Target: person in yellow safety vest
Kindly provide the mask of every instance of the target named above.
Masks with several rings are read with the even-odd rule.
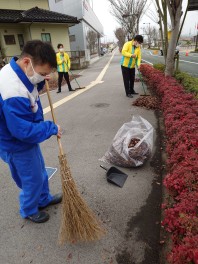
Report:
[[[60,93],[61,91],[61,86],[63,77],[63,75],[67,83],[69,91],[74,91],[76,90],[72,89],[69,78],[69,76],[68,72],[70,68],[70,64],[71,65],[69,56],[64,50],[63,44],[58,44],[57,47],[59,51],[56,55],[57,63],[58,81],[58,89],[57,93]]]
[[[143,42],[143,37],[140,35],[136,35],[132,40],[125,43],[122,49],[122,56],[123,54],[121,61],[121,67],[123,78],[126,95],[128,97],[132,98],[134,93],[135,94],[139,94],[138,93],[134,91],[135,71],[135,66],[139,69],[141,62],[141,47],[140,47]]]

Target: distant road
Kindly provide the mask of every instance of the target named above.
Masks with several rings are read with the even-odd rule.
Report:
[[[180,52],[180,58],[179,67],[182,72],[185,72],[195,77],[198,77],[198,54],[196,53],[189,53],[189,56],[185,56],[185,52]],[[159,55],[154,55],[152,50],[150,50],[142,49],[142,61],[151,64],[160,63],[164,63],[164,57]]]

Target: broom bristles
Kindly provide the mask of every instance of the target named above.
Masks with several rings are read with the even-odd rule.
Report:
[[[58,239],[60,244],[64,244],[66,241],[71,243],[79,241],[91,241],[99,239],[105,234],[105,230],[104,230],[92,211],[87,205],[81,196],[71,175],[71,171],[67,164],[66,155],[59,155],[59,161],[60,165],[62,186],[63,192],[62,213],[60,230],[59,231],[59,235]]]

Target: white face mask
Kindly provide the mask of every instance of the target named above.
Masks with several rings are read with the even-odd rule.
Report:
[[[60,52],[64,52],[64,48],[60,48],[59,50]]]
[[[136,40],[134,43],[134,45],[137,47],[141,47],[141,43],[140,45]]]
[[[31,83],[34,85],[40,83],[42,81],[44,81],[45,77],[39,74],[34,70],[31,60],[30,61],[30,62],[32,69],[34,73],[32,76],[28,76],[27,73],[27,68],[26,71],[26,75]]]

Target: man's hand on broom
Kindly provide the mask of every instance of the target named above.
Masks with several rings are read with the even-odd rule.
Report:
[[[51,77],[49,73],[47,76],[46,74],[44,79],[48,81],[52,78]]]
[[[60,138],[61,138],[62,132],[61,127],[58,125],[57,124],[58,130],[57,137]]]

